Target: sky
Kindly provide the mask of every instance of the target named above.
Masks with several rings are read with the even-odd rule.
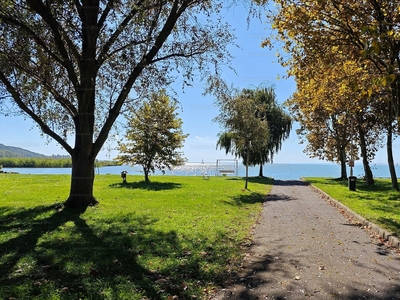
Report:
[[[263,40],[271,32],[265,19],[254,19],[247,23],[247,10],[242,7],[234,7],[225,13],[225,19],[235,28],[236,42],[239,48],[231,46],[229,50],[234,57],[231,64],[235,71],[225,68],[222,76],[228,84],[240,89],[245,88],[253,88],[261,85],[274,86],[279,105],[284,103],[297,89],[293,78],[285,78],[286,72],[278,63],[276,53],[279,49],[269,50],[260,46]],[[214,105],[215,99],[211,96],[203,96],[204,85],[199,83],[187,88],[182,92],[180,88],[180,83],[176,81],[178,97],[182,108],[178,113],[183,122],[183,132],[190,135],[186,138],[184,147],[181,151],[188,162],[214,162],[218,159],[234,158],[230,155],[226,156],[224,150],[216,149],[217,134],[223,130],[213,119],[218,115],[218,107]],[[69,154],[56,143],[40,136],[40,131],[31,120],[23,117],[6,117],[0,114],[0,143],[5,145],[18,147],[46,155],[60,154],[60,156]],[[311,159],[303,152],[305,145],[301,145],[295,131],[299,124],[294,123],[290,136],[283,144],[281,151],[274,156],[274,163],[321,163],[325,162],[318,159]],[[118,151],[105,149],[100,152],[97,158],[101,160],[110,160],[117,156]],[[377,153],[374,163],[386,163],[386,158],[384,148]],[[115,148],[116,142],[108,141],[108,148]],[[400,147],[396,145],[394,146],[395,159]]]

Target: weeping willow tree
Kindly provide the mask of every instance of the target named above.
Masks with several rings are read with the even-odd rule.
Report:
[[[243,153],[246,153],[246,157],[250,157],[250,151],[258,151],[263,148],[265,143],[268,139],[269,131],[267,122],[257,116],[257,112],[262,111],[261,106],[257,103],[245,93],[241,93],[235,96],[226,98],[220,102],[221,106],[220,114],[214,119],[218,122],[226,129],[227,134],[223,134],[225,137],[222,142],[227,153],[230,152],[234,154],[238,157],[243,157]],[[246,170],[246,176],[245,189],[247,189],[248,181],[248,168],[250,164],[248,158],[245,162]]]
[[[254,90],[248,89],[244,89],[241,93],[245,98],[250,99],[254,102],[257,108],[254,112],[254,116],[261,121],[265,121],[268,125],[268,137],[261,145],[261,147],[251,147],[248,149],[243,149],[236,141],[234,132],[226,131],[221,133],[217,142],[217,148],[225,149],[226,154],[231,153],[237,157],[241,157],[245,166],[247,162],[250,166],[260,165],[259,176],[263,178],[263,165],[267,163],[273,163],[274,155],[281,150],[283,142],[289,137],[292,126],[292,119],[277,102],[277,98],[273,87],[267,87],[263,88],[258,88]]]

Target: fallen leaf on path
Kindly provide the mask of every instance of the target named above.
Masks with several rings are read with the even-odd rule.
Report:
[[[200,255],[203,257],[205,257],[209,255],[209,253],[205,251],[201,251],[203,252],[200,252]]]
[[[161,278],[157,280],[154,282],[157,284],[162,284],[168,281],[168,280],[164,278]]]
[[[185,291],[188,289],[188,286],[186,282],[182,282],[182,284],[180,286],[181,289]]]

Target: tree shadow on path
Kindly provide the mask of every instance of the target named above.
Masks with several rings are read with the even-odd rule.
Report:
[[[311,185],[307,182],[299,180],[274,180],[273,185],[280,186],[308,186]]]
[[[284,193],[269,193],[265,199],[265,202],[282,201],[289,201],[298,200],[294,197],[292,197]],[[309,184],[305,182],[298,180],[274,180],[273,185],[276,186],[282,187],[293,186],[309,186]]]
[[[358,288],[356,277],[343,284],[334,283],[330,279],[315,288],[312,284],[309,287],[307,282],[303,280],[302,276],[297,277],[293,274],[293,270],[303,270],[307,272],[308,266],[303,264],[295,257],[289,258],[283,253],[279,251],[262,255],[256,255],[247,257],[243,264],[243,270],[238,274],[237,278],[229,283],[229,287],[221,291],[213,300],[233,300],[286,299],[296,300],[308,298],[317,299],[328,299],[357,300],[361,299],[386,300],[400,299],[400,284],[394,281],[390,288],[385,288],[381,286],[365,290]],[[304,273],[294,273],[296,274],[305,275]]]
[[[318,257],[315,258],[316,269],[310,269],[310,262],[314,263],[314,258],[307,256],[304,251],[295,252],[285,251],[285,249],[293,249],[297,246],[293,244],[291,239],[287,240],[287,237],[281,237],[276,239],[270,238],[261,242],[256,239],[252,245],[248,248],[240,270],[235,278],[231,278],[230,282],[215,296],[214,300],[227,299],[231,300],[280,299],[303,299],[307,298],[322,299],[340,299],[344,300],[369,299],[383,300],[400,299],[400,283],[395,279],[399,277],[398,268],[390,268],[376,265],[377,269],[370,269],[362,265],[362,261],[358,262],[357,266],[364,269],[366,274],[373,273],[367,288],[365,281],[361,287],[356,276],[352,277],[347,274],[327,275],[323,269],[320,272],[323,279],[307,281],[318,273]],[[298,180],[275,180],[274,185],[280,187],[308,187],[309,183]],[[286,195],[283,188],[282,193],[271,194],[266,198],[265,202],[297,200],[293,197]],[[374,277],[381,278],[388,278],[386,283],[384,280],[375,286]],[[262,230],[262,236],[265,237],[269,235],[267,231]],[[313,253],[313,247],[306,248],[306,252]],[[386,276],[393,273],[392,278]],[[398,264],[397,260],[391,262]],[[286,204],[281,207],[286,208]],[[384,268],[385,272],[381,272]]]

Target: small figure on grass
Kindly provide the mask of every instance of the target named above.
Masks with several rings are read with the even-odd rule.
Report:
[[[126,171],[122,171],[121,173],[121,177],[123,181],[121,182],[124,184],[126,184],[126,176],[128,172]]]

